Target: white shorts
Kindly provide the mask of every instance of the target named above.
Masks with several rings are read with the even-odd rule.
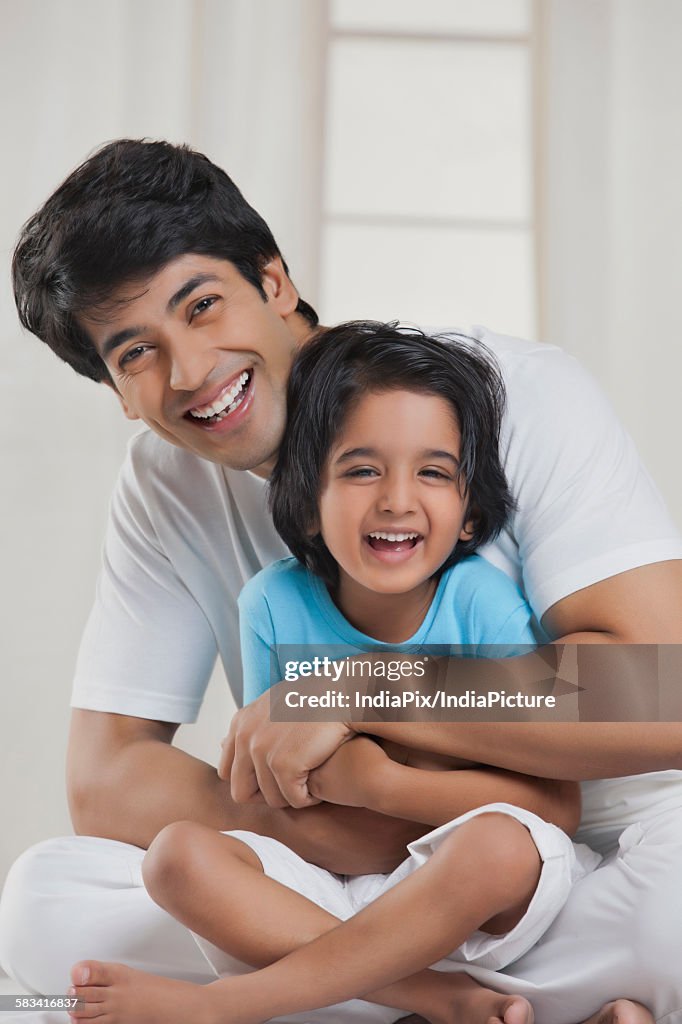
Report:
[[[494,803],[473,810],[437,828],[408,846],[408,856],[392,873],[355,876],[339,876],[307,862],[277,840],[249,832],[236,830],[223,833],[244,842],[259,858],[267,876],[297,892],[342,921],[350,918],[426,863],[444,839],[469,820],[482,814],[495,812],[509,815],[523,824],[531,834],[542,860],[542,868],[537,888],[525,915],[511,931],[502,935],[493,935],[477,931],[445,961],[463,962],[496,971],[514,962],[536,944],[562,908],[573,885],[597,866],[602,858],[587,846],[574,844],[564,832],[528,811],[503,803]],[[217,975],[234,972],[234,960],[200,936],[194,938]]]

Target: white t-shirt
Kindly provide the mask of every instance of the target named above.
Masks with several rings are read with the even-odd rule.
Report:
[[[103,563],[94,604],[81,645],[72,698],[75,707],[178,723],[195,721],[218,653],[238,704],[242,702],[237,598],[242,585],[264,566],[287,554],[267,511],[265,482],[251,473],[227,469],[170,445],[149,430],[133,438],[113,498]],[[507,401],[501,444],[505,472],[518,506],[504,533],[479,553],[506,572],[521,586],[538,619],[558,600],[593,583],[641,565],[682,557],[682,543],[660,496],[640,462],[635,447],[596,385],[577,362],[559,349],[494,334],[480,327],[471,332],[496,355],[506,381]]]

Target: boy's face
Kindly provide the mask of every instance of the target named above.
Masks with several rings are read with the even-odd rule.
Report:
[[[339,565],[342,591],[355,585],[376,593],[406,593],[430,579],[451,553],[458,540],[471,536],[471,523],[467,521],[467,501],[458,482],[460,431],[450,406],[442,397],[399,390],[366,394],[348,416],[328,458],[323,475],[319,512],[319,528],[327,547]]]
[[[237,469],[253,469],[265,476],[271,470],[285,425],[287,381],[293,357],[310,330],[294,312],[299,297],[277,258],[266,267],[262,280],[267,302],[230,262],[188,253],[173,260],[148,280],[120,288],[104,306],[82,317],[82,323],[105,362],[128,417],[140,419],[166,440],[212,461]]]

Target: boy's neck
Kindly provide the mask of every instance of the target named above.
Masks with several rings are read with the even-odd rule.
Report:
[[[408,592],[393,594],[378,593],[367,589],[340,570],[339,585],[332,594],[332,598],[346,619],[359,631],[380,642],[396,644],[409,640],[421,626],[430,608],[438,583],[437,579],[429,579]]]

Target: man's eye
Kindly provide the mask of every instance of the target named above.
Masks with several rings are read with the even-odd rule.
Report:
[[[198,301],[194,306],[192,310],[191,318],[208,310],[216,301],[215,297],[205,297]]]
[[[129,364],[135,360],[148,349],[148,346],[136,346],[125,353],[119,361],[119,366],[122,368]]]

